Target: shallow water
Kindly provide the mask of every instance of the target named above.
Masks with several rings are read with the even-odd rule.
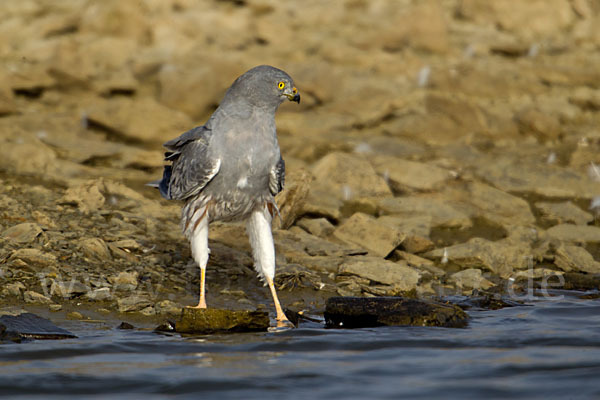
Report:
[[[93,397],[128,398],[188,398],[253,399],[277,398],[294,399],[318,398],[337,399],[393,399],[470,398],[579,399],[600,398],[600,300],[580,300],[572,296],[557,300],[531,301],[530,305],[493,311],[469,311],[472,319],[467,329],[396,327],[349,330],[325,330],[314,324],[298,329],[281,332],[192,337],[168,336],[143,331],[103,330],[90,323],[63,321],[80,339],[0,345],[0,394],[13,397],[63,398],[69,395],[75,398]]]

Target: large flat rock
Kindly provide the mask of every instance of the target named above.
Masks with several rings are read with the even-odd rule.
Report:
[[[70,332],[53,324],[51,321],[31,313],[22,313],[17,315],[4,315],[0,317],[0,342],[4,340],[9,340],[19,342],[23,339],[59,339],[76,338],[77,336]]]
[[[268,313],[264,311],[234,311],[221,309],[209,308],[205,309],[183,308],[179,320],[176,324],[175,330],[180,333],[195,334],[202,334],[224,332],[244,332],[265,331],[269,328],[270,324]]]
[[[326,327],[331,328],[355,328],[385,326],[427,326],[450,327],[466,327],[468,316],[458,306],[398,297],[372,297],[368,298],[358,297],[332,297],[327,300],[325,313]]]

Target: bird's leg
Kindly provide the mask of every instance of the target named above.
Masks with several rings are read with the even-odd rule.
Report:
[[[265,206],[252,212],[247,224],[247,229],[253,253],[255,268],[260,275],[265,279],[271,291],[276,309],[276,318],[278,327],[294,327],[284,314],[277,296],[273,281],[275,270],[275,252],[273,239],[271,229],[271,219],[273,218]]]
[[[191,308],[207,308],[205,297],[205,287],[206,267],[209,255],[208,240],[208,234],[209,230],[208,225],[208,217],[205,209],[200,214],[199,218],[194,222],[195,226],[192,234],[190,240],[192,255],[194,259],[200,268],[200,297],[198,305]]]
[[[276,291],[274,284],[272,279],[267,277],[266,280],[271,292],[276,310],[276,315],[277,327],[295,327],[287,318],[281,307]]]

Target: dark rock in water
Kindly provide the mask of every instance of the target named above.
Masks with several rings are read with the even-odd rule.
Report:
[[[132,324],[125,322],[121,322],[121,324],[116,328],[119,329],[128,330],[135,329],[135,328]]]
[[[475,308],[489,310],[496,310],[508,307],[524,306],[523,302],[518,302],[503,298],[499,296],[487,295],[483,295],[479,296],[471,296],[462,298],[455,301],[449,300],[458,306],[463,309],[468,309]]]
[[[366,327],[410,325],[414,326],[463,327],[467,325],[467,315],[459,306],[398,297],[376,297],[372,298],[352,297],[332,297],[327,300],[325,313],[326,327],[331,328],[357,328]]]
[[[209,308],[205,309],[183,308],[180,319],[176,324],[175,328],[176,332],[183,333],[194,333],[198,334],[222,332],[240,332],[267,331],[270,324],[268,313],[263,311],[237,311]]]
[[[565,281],[564,285],[564,289],[569,290],[596,290],[600,289],[600,275],[596,274],[595,275],[579,273],[565,273],[563,276]]]
[[[50,321],[31,313],[23,313],[18,315],[4,315],[0,317],[0,341],[9,340],[19,342],[23,339],[43,339],[48,340],[74,338],[78,337],[70,332],[55,325]]]
[[[167,321],[157,326],[154,330],[154,332],[165,333],[175,332],[175,323],[171,321]]]

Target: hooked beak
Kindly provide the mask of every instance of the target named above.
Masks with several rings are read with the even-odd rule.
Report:
[[[285,93],[285,94],[291,102],[292,101],[297,102],[299,105],[300,101],[300,95],[295,87],[294,87],[291,92]]]

